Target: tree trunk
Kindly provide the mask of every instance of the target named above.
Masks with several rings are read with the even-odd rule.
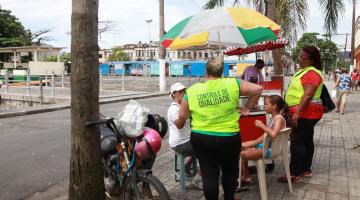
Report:
[[[99,127],[86,127],[84,122],[97,120],[99,117],[99,83],[98,60],[98,0],[72,0],[71,39],[71,60],[72,64],[71,71],[71,147],[70,170],[69,200],[85,199],[104,200],[104,188],[103,175],[101,161]]]
[[[279,49],[274,49],[276,50],[272,50],[273,64],[273,71],[274,75],[283,75],[283,69],[281,65],[281,54]],[[276,0],[267,0],[267,4],[266,9],[267,9],[265,12],[267,16],[268,17],[275,22],[279,24],[279,21],[276,16],[276,11],[275,6]]]

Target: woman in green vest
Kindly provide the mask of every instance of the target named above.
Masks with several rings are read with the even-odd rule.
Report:
[[[175,123],[178,128],[182,128],[184,126],[186,119],[191,118],[191,122],[192,130],[190,139],[196,156],[199,160],[203,181],[203,189],[204,195],[207,200],[217,200],[219,195],[218,184],[220,169],[222,173],[222,184],[224,192],[224,200],[233,200],[238,172],[239,161],[239,157],[241,146],[240,132],[238,122],[240,115],[238,108],[239,104],[239,96],[249,96],[248,104],[240,110],[242,115],[248,115],[251,109],[257,102],[262,90],[261,86],[245,81],[232,78],[221,78],[223,71],[223,61],[221,57],[214,60],[209,60],[206,66],[206,82],[194,84],[190,88],[186,89],[186,93],[182,101],[179,116]]]
[[[289,107],[291,117],[292,115],[293,131],[291,138],[290,150],[291,152],[290,171],[292,176],[291,178],[292,182],[296,183],[301,182],[303,177],[310,177],[313,175],[311,169],[314,152],[314,144],[313,140],[314,132],[314,128],[317,122],[322,118],[324,111],[320,98],[323,85],[322,69],[320,55],[318,48],[314,46],[305,46],[302,50],[299,56],[299,63],[300,69],[292,78],[285,96],[285,101]],[[280,181],[287,182],[286,176],[280,178]]]

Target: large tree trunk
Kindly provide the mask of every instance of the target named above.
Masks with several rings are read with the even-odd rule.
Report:
[[[70,170],[69,199],[73,200],[82,199],[82,200],[89,199],[100,200],[104,199],[104,188],[103,175],[101,161],[99,127],[86,127],[84,122],[97,120],[99,117],[99,84],[98,61],[98,0],[72,0],[72,5],[71,56],[71,147]]]
[[[281,54],[279,49],[274,49],[276,50],[272,50],[273,64],[273,71],[274,75],[283,75],[283,69],[281,63]],[[277,19],[276,14],[275,4],[276,0],[267,0],[266,12],[265,12],[267,16],[268,17],[275,22],[279,24],[279,20]]]

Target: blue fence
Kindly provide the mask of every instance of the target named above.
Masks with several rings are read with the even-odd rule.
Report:
[[[99,65],[99,72],[103,75],[107,75],[112,74],[117,75],[121,75],[124,73],[128,76],[159,76],[159,65],[158,61],[117,61],[115,62],[109,62]],[[198,76],[202,77],[205,76],[205,71],[206,61],[202,60],[197,61],[173,61],[167,62],[167,67],[168,67],[167,71],[169,76]],[[255,63],[255,60],[224,60],[224,76],[229,78],[229,65],[235,65],[239,63]]]

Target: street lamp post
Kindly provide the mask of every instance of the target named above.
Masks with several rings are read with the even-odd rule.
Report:
[[[146,23],[148,23],[149,29],[148,36],[149,42],[150,44],[150,24],[152,21],[152,19],[148,19],[147,21],[146,19]]]
[[[148,38],[148,42],[149,42],[147,54],[149,58],[151,58],[150,43],[150,24],[152,21],[152,19],[148,19],[147,21],[146,19],[146,24],[147,22],[149,27]],[[150,56],[149,54],[150,52]]]

